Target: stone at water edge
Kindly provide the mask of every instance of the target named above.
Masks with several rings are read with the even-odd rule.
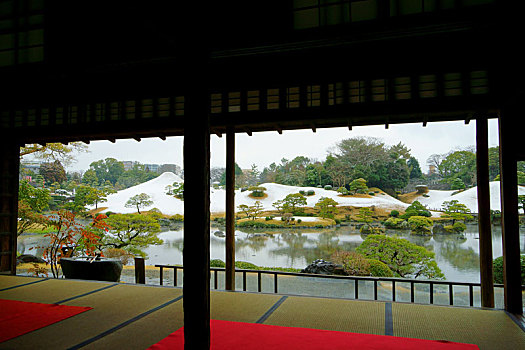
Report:
[[[46,263],[43,259],[30,254],[24,254],[17,257],[17,265],[21,263]]]
[[[307,273],[317,274],[330,275],[345,275],[344,270],[342,265],[336,264],[322,259],[318,259],[314,261],[304,269],[300,272]]]
[[[226,235],[225,233],[219,230],[217,231],[215,231],[214,234],[216,237],[225,237]]]

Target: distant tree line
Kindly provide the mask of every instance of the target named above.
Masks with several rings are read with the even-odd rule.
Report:
[[[335,188],[345,187],[350,190],[349,183],[354,180],[360,178],[366,179],[369,187],[378,187],[384,190],[396,191],[405,187],[410,179],[418,179],[424,177],[417,159],[410,154],[410,150],[402,143],[390,146],[376,138],[368,137],[357,137],[339,141],[323,162],[303,156],[298,156],[291,160],[283,158],[279,164],[273,163],[259,171],[255,165],[243,172],[236,163],[236,187],[251,186],[261,183],[272,182],[286,185],[299,186],[323,187],[329,184]],[[217,181],[221,185],[225,184],[224,168],[214,168],[211,173],[212,182]]]
[[[433,154],[427,160],[427,164],[434,167],[436,171],[434,177],[450,185],[452,189],[462,189],[466,187],[471,187],[476,185],[477,178],[476,175],[476,155],[474,147],[470,147],[462,150],[456,150],[443,154]],[[495,181],[499,180],[499,146],[488,148],[489,164],[489,181]],[[517,163],[518,179],[519,184],[525,185],[525,162],[521,161]]]

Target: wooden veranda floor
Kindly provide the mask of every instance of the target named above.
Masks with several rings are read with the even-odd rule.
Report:
[[[476,344],[482,349],[525,349],[525,333],[511,317],[502,310],[491,310],[372,301],[363,301],[256,293],[211,291],[211,315],[213,319],[321,329],[428,339],[445,340]],[[93,307],[91,310],[0,344],[0,349],[80,349],[143,349],[157,342],[183,326],[182,288],[57,279],[44,279],[15,276],[0,276],[0,299]]]

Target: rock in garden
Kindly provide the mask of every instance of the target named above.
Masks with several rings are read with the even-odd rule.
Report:
[[[304,273],[320,274],[329,275],[345,275],[344,271],[343,266],[321,259],[318,259],[314,261],[304,269],[301,271]]]
[[[24,254],[17,257],[17,265],[21,263],[45,263],[45,261],[43,259],[30,254]]]
[[[224,237],[226,236],[224,232],[217,230],[219,231],[215,231],[214,234],[216,237]]]

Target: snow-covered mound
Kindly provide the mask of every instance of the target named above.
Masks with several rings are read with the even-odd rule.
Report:
[[[305,187],[291,186],[273,183],[264,183],[259,186],[266,188],[267,197],[263,199],[256,199],[249,197],[250,191],[241,192],[236,190],[235,202],[236,206],[241,204],[252,205],[258,200],[263,204],[265,210],[276,210],[272,205],[275,201],[283,199],[289,194],[297,193],[301,190],[306,192],[312,190],[316,193],[311,196],[307,196],[307,207],[314,207],[321,197],[326,197],[334,199],[341,206],[346,206],[365,207],[374,206],[383,208],[404,209],[409,205],[386,194],[377,194],[374,196],[365,198],[351,197],[341,197],[338,192],[314,187]],[[216,192],[220,191],[224,199],[219,199],[217,192],[214,197],[212,192],[212,211],[224,211],[225,190],[214,190]]]
[[[144,193],[150,196],[153,203],[152,205],[142,209],[147,210],[154,208],[158,208],[161,212],[172,215],[178,213],[182,213],[183,209],[183,202],[175,197],[167,195],[166,186],[171,185],[175,182],[183,182],[183,180],[178,176],[171,172],[165,172],[156,178],[141,184],[137,185],[107,196],[107,202],[101,203],[98,206],[105,207],[109,207],[103,211],[108,211],[120,213],[132,213],[137,211],[135,207],[129,208],[125,207],[126,202],[132,197],[139,194]],[[164,210],[169,208],[169,210]]]
[[[430,197],[425,197],[421,196],[417,200],[432,210],[439,210],[445,201],[457,200],[461,203],[466,205],[472,212],[476,213],[478,212],[477,199],[477,186],[461,192],[454,195],[451,194],[457,191],[445,191],[431,190],[426,194]],[[501,210],[500,193],[500,181],[494,181],[489,183],[490,199],[490,205],[492,210]],[[519,195],[525,195],[525,186],[518,186],[518,191]]]
[[[265,187],[267,196],[268,197],[256,199],[249,197],[250,191],[241,192],[240,190],[235,191],[235,205],[236,207],[242,204],[252,205],[258,200],[261,202],[265,210],[276,210],[272,205],[275,201],[283,199],[289,194],[297,193],[301,190],[306,191],[313,190],[316,194],[312,196],[307,196],[307,206],[312,207],[318,202],[321,197],[333,198],[341,206],[353,206],[357,207],[372,206],[389,209],[399,209],[404,210],[408,205],[386,194],[377,194],[368,198],[340,197],[336,191],[328,190],[312,187],[306,187],[290,186],[272,183],[266,183],[259,186]],[[166,186],[171,185],[175,182],[183,182],[178,176],[172,173],[164,173],[158,177],[145,183],[120,191],[107,197],[108,201],[99,205],[108,208],[104,210],[121,213],[129,213],[136,212],[136,208],[126,208],[125,203],[132,197],[140,193],[144,193],[148,194],[153,202],[151,206],[143,209],[158,208],[162,213],[170,215],[179,214],[183,214],[184,206],[184,202],[172,196],[166,194]],[[210,195],[211,198],[210,209],[212,213],[225,213],[225,190],[210,188]]]

